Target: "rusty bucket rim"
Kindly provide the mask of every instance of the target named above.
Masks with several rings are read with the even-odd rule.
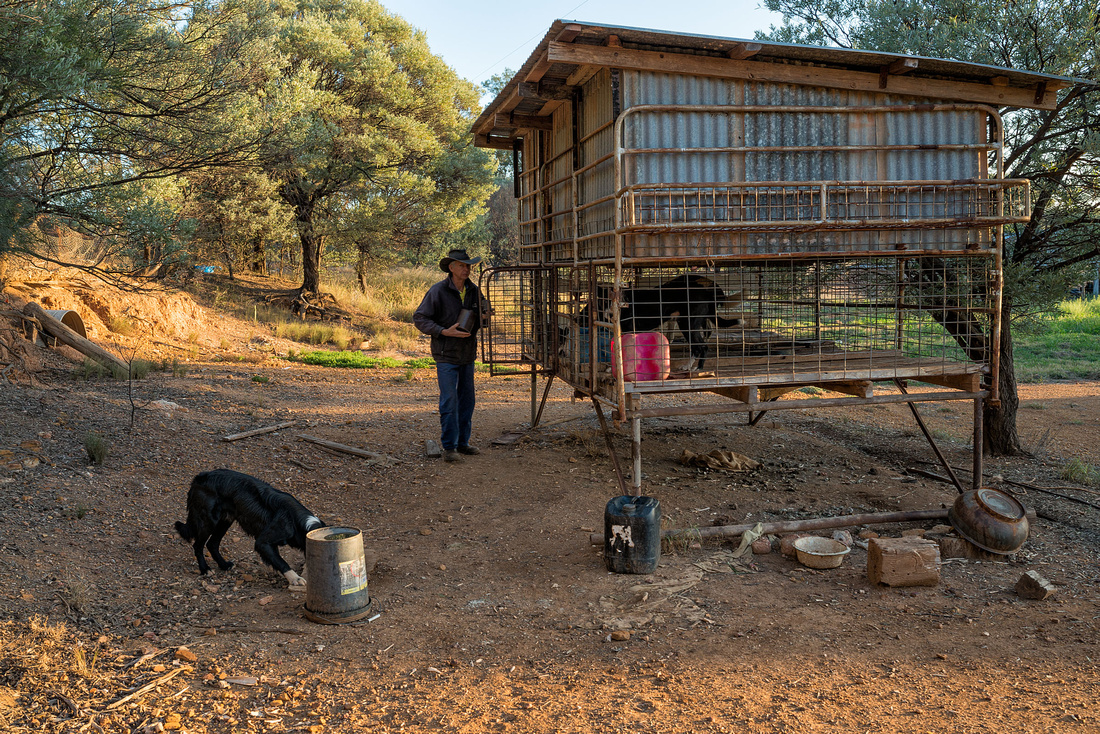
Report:
[[[303,605],[304,616],[311,621],[323,624],[341,624],[357,622],[367,617],[373,610],[374,597],[369,597],[365,606],[358,609],[342,613],[327,614],[314,611]]]
[[[309,531],[306,535],[307,540],[322,542],[338,542],[351,539],[357,536],[362,536],[363,534],[361,529],[350,526],[325,526]],[[346,533],[351,532],[354,534],[341,538],[334,538],[328,537],[339,533]]]

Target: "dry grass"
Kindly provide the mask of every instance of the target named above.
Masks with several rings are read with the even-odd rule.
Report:
[[[63,623],[52,622],[42,617],[32,615],[31,619],[0,621],[0,732],[56,733],[110,731],[143,731],[172,691],[151,690],[131,705],[110,712],[110,705],[156,676],[152,671],[152,661],[146,666],[138,665],[139,659],[105,647],[111,643],[107,636],[86,639]],[[171,665],[171,648],[155,653],[162,663]]]
[[[332,344],[344,350],[356,348],[362,339],[360,335],[342,326],[319,322],[307,321],[281,320],[273,324],[273,329],[275,336],[297,342],[317,345]]]
[[[129,336],[135,333],[136,329],[135,323],[125,316],[119,315],[112,315],[109,320],[109,329],[113,332],[122,336]]]
[[[360,290],[357,283],[347,275],[332,272],[325,280],[324,289],[334,295],[338,301],[360,310],[372,321],[388,321],[411,322],[413,313],[430,287],[444,277],[438,269],[424,268],[394,268],[383,271],[377,271],[370,274],[365,292]]]
[[[593,429],[574,429],[565,436],[565,443],[577,446],[581,449],[581,455],[585,458],[601,458],[606,457],[607,453],[606,443],[600,431]]]

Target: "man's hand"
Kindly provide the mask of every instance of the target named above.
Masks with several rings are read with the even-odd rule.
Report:
[[[460,337],[462,338],[471,336],[471,334],[458,329],[458,323],[456,322],[452,327],[445,329],[442,333],[443,336],[452,337]]]

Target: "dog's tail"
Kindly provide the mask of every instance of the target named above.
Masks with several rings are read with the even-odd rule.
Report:
[[[187,523],[176,521],[175,524],[175,528],[178,534],[185,540],[190,541],[194,540],[195,533],[189,522]]]

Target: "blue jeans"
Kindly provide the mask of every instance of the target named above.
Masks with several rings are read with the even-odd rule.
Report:
[[[437,376],[440,394],[439,401],[439,409],[441,428],[441,445],[444,450],[454,450],[458,446],[468,446],[472,429],[472,418],[475,405],[474,376],[474,363],[462,365],[437,362]]]

